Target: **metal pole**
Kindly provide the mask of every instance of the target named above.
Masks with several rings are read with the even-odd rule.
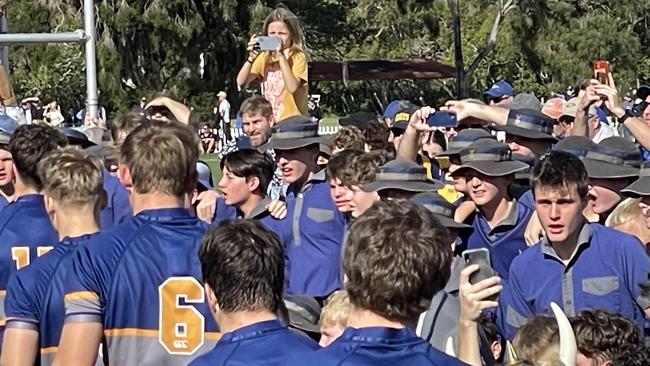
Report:
[[[86,113],[93,117],[98,117],[98,100],[97,81],[96,58],[96,38],[94,4],[94,0],[84,0],[84,24],[86,40],[85,50],[86,64],[87,94],[87,102]]]
[[[0,44],[5,45],[14,44],[32,44],[55,43],[77,43],[84,42],[86,38],[85,32],[81,30],[77,30],[72,32],[54,33],[20,33],[0,34]]]

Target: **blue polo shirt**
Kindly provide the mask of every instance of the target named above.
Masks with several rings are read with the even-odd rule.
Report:
[[[465,365],[463,362],[431,347],[426,341],[418,337],[408,328],[399,329],[380,327],[369,327],[367,328],[346,328],[342,335],[326,348],[315,352],[300,354],[291,357],[283,365],[307,365],[311,366],[328,365],[390,366],[401,365]]]
[[[510,264],[515,257],[528,248],[524,235],[527,224],[533,212],[534,211],[514,199],[512,207],[507,217],[493,228],[490,227],[487,221],[478,209],[466,219],[465,223],[472,225],[474,229],[463,241],[467,245],[467,249],[485,248],[489,249],[491,262],[493,269],[503,278],[508,280]]]
[[[291,220],[291,228],[292,238],[291,242],[287,247],[287,255],[289,264],[288,273],[288,285],[287,292],[291,294],[312,296],[316,297],[325,296],[342,287],[341,268],[341,250],[346,225],[344,216],[337,209],[331,197],[329,185],[326,179],[325,171],[321,170],[301,187],[290,185],[287,192],[287,215]]]
[[[103,175],[103,181],[104,189],[107,194],[107,206],[101,211],[100,220],[100,225],[101,229],[106,229],[123,222],[124,220],[133,216],[132,208],[130,204],[128,192],[117,178],[112,175],[104,168]]]
[[[212,350],[191,362],[190,366],[248,365],[285,365],[281,361],[289,355],[299,352],[309,352],[319,349],[318,345],[312,340],[306,336],[290,330],[278,320],[272,320],[256,323],[224,334]]]
[[[226,220],[232,220],[246,218],[255,219],[259,221],[268,229],[276,233],[280,238],[283,245],[287,245],[292,241],[291,234],[290,221],[288,217],[281,219],[277,219],[271,216],[266,207],[272,200],[269,196],[261,200],[251,211],[247,217],[243,217],[234,205],[227,205],[223,197],[217,197],[215,214],[213,218],[212,224],[217,225]]]
[[[0,210],[1,210],[9,204],[8,200],[2,195],[0,195]]]
[[[530,317],[537,314],[550,314],[550,303],[554,302],[562,307],[567,316],[573,316],[583,309],[603,309],[617,313],[634,322],[642,331],[645,317],[644,309],[650,308],[650,298],[642,295],[640,285],[648,283],[648,274],[650,270],[650,259],[645,252],[642,244],[633,236],[596,224],[585,223],[579,233],[577,250],[566,266],[545,238],[513,260],[510,271],[510,279],[500,298],[507,336],[512,337],[517,329]]]

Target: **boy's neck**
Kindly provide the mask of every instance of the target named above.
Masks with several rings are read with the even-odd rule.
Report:
[[[319,169],[317,165],[314,162],[314,164],[301,179],[298,180],[293,184],[301,190],[306,183],[310,180],[314,178]]]
[[[497,225],[507,217],[511,211],[513,205],[513,201],[508,199],[505,195],[500,197],[497,197],[483,206],[479,207],[480,212],[481,212],[487,221],[490,227],[493,228]]]
[[[276,315],[269,311],[264,310],[262,311],[245,311],[229,313],[221,312],[216,317],[221,332],[224,333],[232,332],[244,327],[254,324],[266,321],[274,320],[278,319]]]
[[[585,219],[581,216],[580,221],[581,219],[582,224],[580,224],[574,232],[569,234],[566,240],[559,242],[548,242],[552,247],[560,259],[566,264],[571,260],[575,253],[578,245],[578,239],[581,231],[584,225]]]
[[[23,196],[35,194],[40,194],[39,190],[32,186],[23,182],[22,178],[17,174],[16,175],[14,186],[14,191],[13,198],[15,199],[19,198]]]
[[[244,218],[248,218],[253,209],[265,198],[261,196],[256,194],[252,194],[245,202],[239,205],[238,205],[237,209],[241,212]]]
[[[369,310],[368,310],[351,305],[347,322],[347,326],[354,328],[380,327],[401,329],[406,327],[406,324],[390,320]]]
[[[67,210],[56,212],[54,220],[57,231],[59,235],[59,240],[63,240],[63,238],[68,237],[72,238],[94,233],[98,232],[100,229],[98,222],[98,213],[96,216],[91,207],[90,209],[72,210]]]
[[[146,210],[170,208],[185,208],[185,202],[184,197],[179,197],[164,193],[149,193],[141,194],[132,190],[131,195],[131,202],[133,209],[134,215]]]

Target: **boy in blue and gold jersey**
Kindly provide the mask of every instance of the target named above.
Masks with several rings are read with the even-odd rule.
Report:
[[[63,283],[76,248],[84,245],[99,232],[98,216],[103,204],[106,200],[102,185],[102,165],[99,159],[85,154],[79,150],[68,149],[51,152],[39,165],[39,175],[43,183],[45,209],[61,240],[51,251],[35,260],[32,264],[14,273],[9,281],[5,306],[7,321],[1,364],[10,365],[50,365],[54,359],[65,314],[63,298]]]
[[[198,156],[198,143],[194,134],[188,127],[175,123],[143,125],[132,132],[122,145],[119,174],[121,180],[131,195],[131,202],[135,216],[121,224],[101,233],[75,253],[65,287],[65,301],[66,317],[55,362],[60,365],[91,365],[96,361],[98,347],[102,344],[104,363],[126,365],[185,365],[200,354],[209,349],[219,335],[205,299],[198,253],[200,241],[208,227],[187,210],[188,195],[192,193],[197,180],[196,163]]]
[[[37,173],[37,168],[39,161],[50,152],[67,144],[64,136],[50,126],[24,125],[15,130],[9,143],[9,149],[13,158],[15,178],[14,189],[15,200],[3,209],[0,213],[0,304],[3,309],[8,280],[10,275],[17,270],[28,265],[32,261],[49,250],[59,240],[56,232],[53,227],[45,210],[43,197],[40,193],[43,184]],[[0,341],[4,330],[5,317],[4,312],[0,312]]]

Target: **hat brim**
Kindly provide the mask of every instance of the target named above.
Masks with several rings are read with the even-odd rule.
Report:
[[[319,145],[322,141],[320,136],[316,136],[314,137],[292,138],[277,139],[271,138],[267,144],[262,145],[259,149],[268,150],[268,149],[281,150],[292,150],[312,145]]]
[[[627,178],[638,177],[640,169],[638,168],[622,165],[614,164],[582,157],[581,159],[586,168],[589,178],[604,179]]]
[[[371,182],[361,186],[361,189],[366,192],[374,192],[389,189],[393,189],[414,192],[429,192],[438,190],[444,186],[442,183],[436,180],[420,181],[411,180],[413,181],[399,180],[376,180],[378,181]]]
[[[558,139],[548,134],[519,127],[510,125],[503,126],[491,126],[492,129],[500,131],[504,131],[508,134],[534,140],[542,140],[547,141],[550,143],[554,143],[558,141]]]
[[[650,196],[650,176],[643,176],[638,179],[634,182],[622,190],[621,191],[624,196],[637,198],[640,197]]]
[[[437,214],[434,213],[434,215],[444,227],[459,230],[472,230],[473,228],[472,226],[462,223],[457,222],[454,220],[450,218],[443,215]]]
[[[517,173],[529,169],[529,165],[519,161],[470,161],[460,166],[452,175],[457,175],[464,170],[474,170],[487,176],[499,177]]]
[[[500,98],[504,96],[511,96],[511,95],[507,93],[489,90],[483,93],[483,96],[489,96],[497,98]]]
[[[96,146],[96,144],[90,140],[78,138],[79,137],[70,136],[66,136],[68,141],[68,145],[80,146],[84,149],[89,147]]]
[[[441,153],[436,155],[437,156],[447,156],[460,155],[460,152],[464,149],[462,148],[451,148]]]

